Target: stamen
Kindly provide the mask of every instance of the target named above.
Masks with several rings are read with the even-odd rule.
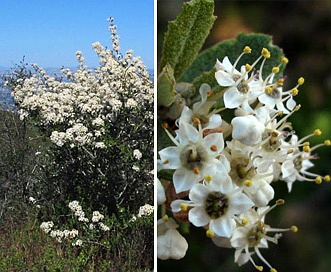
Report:
[[[326,175],[324,178],[325,181],[328,182],[331,180],[329,175]]]
[[[316,136],[320,136],[322,133],[320,129],[316,129],[316,131],[315,129],[313,134]]]
[[[283,64],[287,64],[289,62],[288,58],[284,57],[283,58],[282,56],[281,61]]]
[[[244,183],[244,185],[248,187],[252,186],[252,181],[250,180],[245,180]]]
[[[209,183],[212,179],[212,176],[210,175],[206,175],[205,177],[205,181]]]
[[[169,221],[169,219],[168,215],[164,215],[162,218],[163,221],[165,222]]]
[[[315,183],[317,184],[321,184],[322,182],[322,178],[319,176],[315,178]]]
[[[180,203],[180,207],[182,211],[187,211],[188,207],[189,206],[185,203]]]
[[[215,145],[213,145],[209,148],[214,152],[218,151],[217,150],[217,146]]]
[[[301,85],[304,83],[304,78],[302,77],[301,76],[298,80],[298,84]]]
[[[276,73],[275,74],[279,72],[280,71],[279,67],[273,67],[272,69],[272,73]]]
[[[215,236],[215,235],[214,231],[213,231],[209,229],[206,231],[206,236],[209,238],[211,238]]]
[[[164,161],[163,160],[162,164],[165,165],[169,163],[170,162],[168,159]]]
[[[193,168],[194,175],[195,173],[197,176],[200,172],[198,168],[197,167]]]
[[[269,51],[267,50],[269,49],[263,48],[261,52],[262,56],[267,59],[271,57],[271,55]]]
[[[251,53],[252,50],[249,46],[245,46],[245,48],[243,50],[244,53]]]
[[[297,226],[294,225],[292,226],[291,227],[292,232],[296,233],[298,230]]]
[[[248,219],[246,218],[242,218],[242,222],[241,222],[243,226],[246,226],[248,223]]]

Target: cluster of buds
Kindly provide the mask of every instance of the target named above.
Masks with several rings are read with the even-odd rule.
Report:
[[[286,182],[289,193],[295,181],[311,181],[319,184],[323,181],[330,181],[330,175],[322,176],[307,170],[314,164],[310,161],[318,157],[311,153],[320,146],[330,146],[330,140],[312,147],[307,140],[311,137],[321,135],[319,128],[300,140],[287,119],[301,108],[293,98],[298,94],[298,87],[304,83],[303,77],[298,79],[296,86],[287,90],[283,89],[284,78],[280,76],[280,67],[289,61],[284,56],[274,68],[265,75],[264,65],[271,56],[267,48],[263,48],[259,57],[251,64],[242,65],[238,70],[238,64],[243,55],[251,53],[252,49],[247,45],[232,65],[227,56],[221,62],[217,59],[215,77],[222,90],[221,96],[224,107],[214,107],[217,101],[213,101],[213,92],[208,84],[202,84],[200,88],[200,100],[189,107],[184,106],[179,117],[175,122],[176,126],[174,133],[164,124],[165,131],[174,144],[159,151],[158,169],[161,179],[158,183],[158,204],[162,204],[170,210],[177,222],[188,222],[197,227],[206,228],[206,235],[212,239],[216,245],[223,247],[231,247],[235,249],[235,262],[241,265],[250,261],[258,271],[262,271],[263,266],[256,264],[251,255],[255,254],[273,272],[277,270],[261,255],[260,248],[268,248],[268,242],[277,243],[283,231],[297,231],[296,225],[283,229],[272,228],[264,222],[266,215],[275,207],[284,203],[282,199],[277,200],[271,207],[270,202],[274,201],[275,192],[271,182],[281,180]],[[173,219],[168,217],[163,209],[162,219],[158,221],[158,258],[163,259],[173,258],[178,259],[184,257],[188,246],[186,241],[176,229],[178,226]],[[223,120],[223,114],[229,111],[233,112],[231,120]],[[172,175],[171,180],[162,179],[162,171]],[[274,237],[269,234],[275,232]]]

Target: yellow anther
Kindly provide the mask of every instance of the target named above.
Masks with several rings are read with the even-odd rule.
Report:
[[[246,226],[248,223],[248,219],[246,218],[242,218],[242,225]]]
[[[162,218],[163,221],[166,222],[170,219],[169,218],[168,215],[164,215]]]
[[[250,64],[246,64],[245,67],[247,72],[250,72],[252,70],[252,66]]]
[[[262,221],[258,221],[257,225],[258,229],[262,230],[264,227],[264,222]]]
[[[290,154],[294,152],[294,150],[293,149],[289,149],[287,152],[287,154]]]
[[[206,175],[205,177],[205,181],[208,182],[210,182],[212,180],[212,176],[210,175]]]
[[[325,140],[324,143],[326,146],[330,146],[331,145],[331,141],[329,140]]]
[[[313,133],[314,133],[315,136],[320,136],[322,133],[320,129],[315,129]]]
[[[276,272],[278,271],[274,268],[272,268],[271,267],[270,272]]]
[[[295,233],[298,231],[298,227],[294,225],[292,226],[291,227],[291,231]]]
[[[199,170],[196,166],[194,169],[193,167],[193,173],[197,175],[201,172]]]
[[[303,146],[310,146],[310,142],[305,142],[304,141]]]
[[[303,146],[303,151],[307,153],[309,153],[311,149],[310,148],[309,146]]]
[[[263,57],[268,58],[272,57],[271,56],[270,52],[267,50],[269,49],[263,48],[261,52],[261,55],[262,53]]]
[[[299,103],[294,109],[294,111],[298,111],[301,107],[301,105]]]
[[[277,114],[277,116],[281,116],[285,113],[283,111],[279,111]]]
[[[252,50],[249,46],[245,46],[245,48],[243,50],[244,53],[251,53]]]
[[[272,69],[272,73],[278,73],[280,71],[279,67],[273,67]]]
[[[273,92],[273,88],[272,87],[268,87],[265,89],[265,93],[268,94],[272,93]]]
[[[288,58],[284,57],[283,58],[282,56],[281,61],[283,64],[287,64],[289,62]]]
[[[249,187],[252,186],[252,181],[250,180],[245,180],[244,182],[245,186]]]
[[[185,203],[180,203],[180,207],[182,211],[187,211],[188,207],[189,206]]]
[[[278,199],[276,202],[277,205],[283,205],[285,202],[286,201],[282,199]]]
[[[259,271],[263,271],[263,266],[255,266],[255,268]]]
[[[201,123],[200,119],[195,117],[195,118],[192,119],[193,123],[196,125],[202,124]]]
[[[321,184],[322,182],[322,178],[320,177],[316,177],[315,180],[316,185],[317,184]]]
[[[283,86],[284,82],[284,79],[282,78],[278,80],[277,83],[278,86]]]
[[[299,91],[297,88],[293,88],[295,89],[292,89],[291,94],[292,92],[293,97],[294,96],[298,95]]]
[[[302,77],[301,76],[298,80],[298,84],[300,85],[304,84],[304,78]]]
[[[327,182],[329,182],[331,179],[329,175],[325,175],[327,176],[324,176],[324,180]]]
[[[213,231],[209,229],[206,231],[206,236],[209,238],[211,238],[215,236],[215,235],[214,231]]]

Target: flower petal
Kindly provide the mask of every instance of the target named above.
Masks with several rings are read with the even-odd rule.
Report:
[[[173,176],[173,182],[175,187],[176,193],[178,193],[189,190],[202,179],[201,175],[197,174],[196,174],[191,170],[181,167],[176,170]]]
[[[213,231],[218,235],[224,237],[231,237],[236,226],[235,220],[226,215],[214,220],[212,220],[210,221],[209,228]]]
[[[200,227],[204,226],[208,224],[210,220],[210,218],[206,212],[204,207],[202,206],[196,206],[189,211],[189,221],[194,225],[198,227]]]
[[[180,157],[180,150],[179,148],[174,146],[169,146],[171,147],[167,147],[159,151],[160,159],[161,157],[162,167],[165,169],[176,169],[180,167],[181,166]]]

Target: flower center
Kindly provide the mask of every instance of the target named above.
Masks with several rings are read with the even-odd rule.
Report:
[[[193,144],[191,145],[187,145],[182,151],[180,155],[180,160],[183,166],[184,167],[190,170],[197,169],[195,168],[201,169],[202,165],[203,167],[203,162],[207,160],[207,153],[204,147],[200,145]]]
[[[249,87],[247,83],[244,79],[241,79],[238,83],[237,81],[241,78],[243,77],[237,74],[233,76],[233,80],[237,83],[237,87],[238,91],[245,94],[248,93],[249,89]]]
[[[216,191],[209,193],[205,201],[205,209],[207,213],[212,219],[216,219],[221,217],[222,216],[227,212],[229,204],[229,200],[226,195],[225,195],[220,192],[214,192]]]
[[[302,168],[302,159],[300,155],[299,157],[297,157],[293,160],[294,166],[294,168],[298,171],[300,171]]]
[[[264,150],[271,152],[276,151],[281,144],[279,135],[278,134],[276,131],[268,130],[266,130],[262,135],[262,141],[268,139],[269,137],[269,140],[264,144],[263,145]]]
[[[230,162],[231,169],[229,174],[230,176],[237,186],[243,186],[246,180],[250,180],[256,175],[256,171],[252,164],[250,164],[250,160],[247,158],[243,157],[239,157],[234,159]]]
[[[274,87],[272,88],[271,88],[270,92],[267,93],[267,95],[274,99],[279,99],[281,96],[281,94],[278,88]]]
[[[266,231],[263,226],[263,224],[262,224],[259,226],[253,227],[249,232],[247,237],[248,241],[249,247],[254,247],[259,245],[262,238],[265,237]]]

